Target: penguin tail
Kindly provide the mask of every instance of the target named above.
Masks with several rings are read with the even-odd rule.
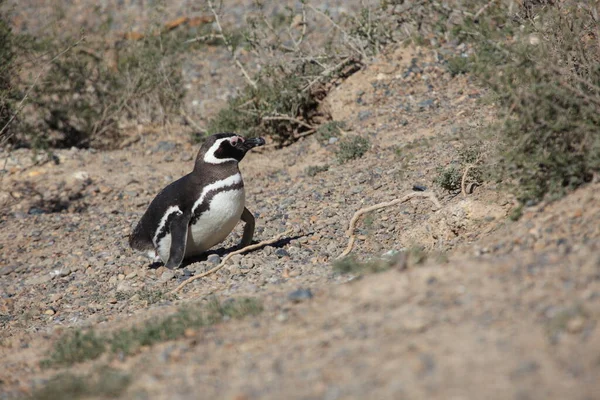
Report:
[[[152,250],[155,248],[150,238],[146,237],[143,233],[143,228],[142,230],[141,224],[138,224],[130,235],[128,241],[129,245],[132,249],[141,251]]]

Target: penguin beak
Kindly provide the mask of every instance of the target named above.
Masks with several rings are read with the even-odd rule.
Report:
[[[251,138],[245,139],[245,140],[242,145],[243,147],[246,151],[251,149],[255,147],[263,146],[265,144],[265,140],[260,137],[256,137],[258,138]]]

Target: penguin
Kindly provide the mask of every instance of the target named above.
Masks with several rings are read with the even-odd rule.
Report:
[[[234,133],[220,133],[208,137],[199,149],[192,172],[173,182],[160,191],[152,201],[129,237],[129,246],[135,250],[146,251],[155,261],[162,260],[167,268],[171,269],[179,267],[184,259],[199,255],[224,240],[231,232],[240,220],[245,222],[242,240],[239,246],[244,247],[252,242],[255,224],[255,217],[245,206],[245,196],[244,185],[238,164],[250,149],[266,144],[264,138],[245,138]]]

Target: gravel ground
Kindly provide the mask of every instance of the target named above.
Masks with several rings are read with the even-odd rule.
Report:
[[[364,157],[340,165],[335,160],[340,138],[308,137],[285,149],[254,151],[240,164],[247,188],[247,205],[257,218],[256,240],[266,240],[290,228],[294,233],[277,244],[234,258],[218,273],[190,284],[176,296],[166,295],[184,279],[212,268],[241,238],[241,227],[207,257],[172,272],[127,248],[127,236],[157,191],[192,168],[196,147],[174,126],[169,132],[143,127],[138,141],[123,149],[107,152],[75,149],[56,151],[56,162],[34,163],[29,150],[1,154],[6,163],[0,196],[0,333],[0,398],[15,398],[41,386],[57,372],[83,373],[105,364],[129,374],[132,380],[121,398],[219,398],[241,399],[278,398],[330,399],[353,398],[557,398],[592,399],[600,390],[598,353],[600,336],[597,326],[600,309],[600,186],[595,182],[558,202],[526,209],[518,223],[507,218],[515,202],[492,183],[483,184],[467,196],[446,193],[433,183],[439,166],[453,164],[463,143],[495,117],[493,108],[480,100],[486,95],[467,75],[452,77],[446,70],[444,58],[469,49],[448,47],[447,52],[394,47],[332,92],[326,100],[335,119],[347,122],[344,134],[370,138],[371,147]],[[179,305],[204,301],[214,295],[222,299],[243,296],[260,298],[266,310],[257,316],[199,329],[180,339],[145,348],[132,357],[95,360],[63,369],[43,369],[38,365],[68,327],[95,327],[106,332],[172,313]],[[419,199],[381,210],[359,224],[354,254],[360,259],[378,258],[389,252],[421,247],[430,256],[424,264],[363,277],[334,274],[331,264],[346,246],[348,221],[357,209],[411,193],[415,184],[435,192],[443,207],[439,210]],[[311,177],[306,167],[327,165],[328,169]],[[160,293],[158,301],[147,293]]]

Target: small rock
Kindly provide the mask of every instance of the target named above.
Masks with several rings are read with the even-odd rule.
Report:
[[[33,277],[27,280],[26,280],[25,284],[28,285],[36,285],[46,283],[52,280],[52,276],[50,274],[46,273],[38,276]]]
[[[578,333],[582,331],[585,325],[585,319],[581,316],[576,316],[568,321],[567,326],[567,328],[568,332],[573,333]]]
[[[125,279],[131,279],[137,276],[137,272],[132,272],[128,274],[125,277]]]
[[[417,104],[420,109],[422,110],[430,108],[433,108],[434,104],[434,100],[432,99],[427,99],[422,101]]]
[[[180,160],[185,162],[190,161],[194,158],[193,157],[191,154],[187,153],[183,153],[180,158]]]
[[[17,269],[17,266],[15,265],[8,265],[10,266],[5,266],[1,268],[0,269],[0,276],[8,275],[9,274]]]
[[[279,257],[289,257],[290,255],[286,250],[282,248],[277,248],[274,253]]]
[[[300,288],[288,294],[288,299],[294,302],[300,302],[306,300],[312,299],[313,297],[312,291],[310,289]]]
[[[417,191],[422,192],[427,190],[427,187],[423,185],[415,184],[412,188],[413,191]]]
[[[50,298],[51,302],[55,302],[61,299],[62,299],[63,295],[62,293],[54,293],[56,294],[52,294]]]
[[[230,259],[232,264],[236,266],[240,265],[240,263],[243,257],[241,254],[235,254],[237,255],[233,255]]]
[[[332,137],[328,139],[328,144],[331,145],[336,143],[339,139],[336,137]]]
[[[121,273],[122,274],[118,274],[118,280],[123,280],[125,279],[125,275]]]
[[[53,277],[63,277],[67,276],[71,274],[71,272],[70,268],[66,267],[61,268],[55,269],[49,273]]]
[[[54,309],[50,308],[44,311],[45,316],[46,315],[53,315],[57,312]]]
[[[207,260],[209,263],[217,265],[218,264],[221,262],[221,257],[217,254],[210,254],[207,258]]]
[[[288,315],[286,313],[282,312],[276,316],[276,320],[279,322],[283,322],[287,321],[288,317]]]
[[[359,120],[362,121],[372,116],[372,112],[368,110],[364,110],[359,112],[358,115]]]
[[[168,141],[161,141],[152,149],[156,152],[166,152],[174,150],[176,147],[176,143]]]
[[[196,330],[195,330],[191,328],[186,328],[184,331],[184,337],[188,338],[192,338],[196,336]]]
[[[117,299],[113,297],[114,298],[110,298],[108,301],[109,304],[115,304],[119,301]]]
[[[169,270],[163,272],[159,280],[159,281],[164,282],[166,282],[174,278],[175,277],[175,273],[173,271]]]

